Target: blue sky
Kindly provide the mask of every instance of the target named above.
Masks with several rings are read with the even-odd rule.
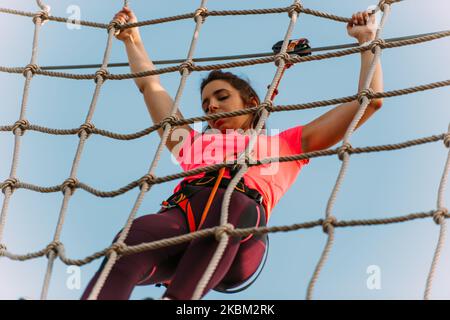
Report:
[[[314,299],[421,299],[440,230],[431,218],[393,225],[336,229],[334,246],[316,285]],[[332,212],[339,220],[383,218],[436,209],[438,188],[448,151],[441,141],[403,150],[352,156],[348,170]],[[326,242],[326,237],[321,228],[285,233],[271,234],[269,259],[259,279],[246,291],[233,295],[210,292],[205,299],[304,299],[309,281]],[[395,143],[446,132],[450,119],[448,87],[405,96],[386,99],[382,108],[350,138],[354,147]],[[71,199],[61,239],[70,258],[83,258],[108,246],[125,223],[137,196],[138,189],[112,199],[101,199],[79,189]],[[94,135],[86,142],[78,173],[78,179],[100,190],[114,190],[146,174],[160,138],[155,134],[127,142]],[[289,23],[287,13],[260,16],[208,17],[201,31],[195,57],[268,52],[274,43],[282,39]],[[275,104],[295,104],[356,94],[361,56],[357,54],[340,58],[300,64],[288,70],[282,82]],[[40,250],[52,241],[62,200],[62,193],[42,194],[20,189],[13,194],[2,241],[12,252],[21,254]],[[75,128],[84,122],[95,85],[93,81],[81,81],[35,76],[31,83],[27,117],[31,123],[53,128]],[[322,218],[341,165],[337,156],[312,159],[273,211],[270,226],[287,225]],[[445,38],[422,44],[383,51],[382,62],[386,91],[448,79],[450,65],[448,61],[449,41]],[[23,137],[17,177],[21,181],[43,186],[58,185],[69,176],[78,141],[78,136],[55,136],[29,131]],[[64,23],[48,22],[42,27],[37,58],[39,66],[101,63],[106,43],[106,30],[87,27],[71,30]],[[93,120],[96,127],[116,132],[131,133],[149,127],[152,123],[141,95],[132,80],[105,81]],[[403,36],[449,29],[448,12],[450,5],[446,0],[434,0],[430,2],[408,1],[393,5],[383,33],[384,38]],[[24,262],[0,259],[0,299],[39,298],[47,263],[45,257]],[[185,58],[195,25],[192,19],[140,28],[149,55],[155,60]],[[30,18],[0,14],[0,29],[6,30],[0,56],[0,66],[25,66],[30,61],[33,26]],[[294,30],[293,38],[307,37],[313,47],[354,42],[347,34],[345,24],[308,15],[301,15]],[[124,1],[48,1],[54,16],[69,17],[68,6],[79,6],[83,20],[108,23]],[[0,73],[1,92],[0,125],[12,124],[19,118],[24,79],[21,75]],[[141,21],[195,11],[201,1],[155,1],[131,0],[130,5]],[[48,299],[78,299],[90,279],[101,263],[100,259],[81,268],[81,288],[69,290],[67,286],[67,266],[57,259]],[[268,127],[282,130],[311,121],[335,106],[303,111],[280,112],[270,115]],[[348,17],[375,2],[365,0],[316,1],[304,0],[305,7]],[[206,73],[193,73],[188,80],[181,103],[181,110],[186,117],[201,115],[199,85]],[[450,252],[447,238],[437,271],[431,298],[449,300],[450,269]],[[230,70],[248,78],[262,98],[275,72],[273,63]],[[146,196],[137,216],[157,212],[160,202],[170,195],[178,180],[165,184],[155,185]],[[206,6],[211,10],[284,7],[292,1],[224,1],[210,0]],[[4,132],[0,134],[0,182],[9,177],[14,140],[12,134]],[[158,177],[178,172],[182,169],[171,161],[169,151],[165,150],[156,171]],[[367,267],[377,265],[381,273],[381,290],[367,289]],[[35,1],[1,0],[0,6],[34,12],[38,10]],[[130,298],[159,297],[164,289],[149,286],[136,288]],[[179,83],[179,73],[161,75],[162,84],[174,97]],[[123,43],[114,40],[110,62],[127,62]],[[129,68],[110,68],[111,73],[128,73]],[[95,73],[93,69],[70,71],[76,73]],[[448,208],[448,187],[445,196]]]

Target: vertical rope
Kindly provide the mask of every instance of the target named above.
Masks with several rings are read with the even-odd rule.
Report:
[[[38,67],[36,63],[37,61],[38,45],[40,32],[44,16],[49,14],[49,11],[37,13],[33,20],[35,26],[32,47],[32,53],[30,62],[25,69],[24,73],[25,79],[24,87],[21,106],[20,117],[16,123],[27,123],[26,115],[29,93],[31,80],[35,71],[36,71]],[[16,180],[17,166],[18,168],[20,154],[21,138],[26,128],[19,124],[16,129],[13,129],[15,139],[12,163],[9,176],[9,180]],[[10,200],[12,194],[14,190],[10,185],[4,191],[5,197],[4,199],[0,216],[0,244],[3,237],[4,228],[6,223]],[[42,9],[50,9],[47,7],[41,6]]]
[[[186,61],[180,66],[181,77],[180,84],[177,91],[173,106],[171,110],[171,117],[175,117],[177,112],[186,81],[190,73],[189,67],[192,66],[193,56],[197,43],[200,30],[203,23],[203,18],[202,14],[206,12],[205,4],[207,0],[202,0],[200,7],[197,11],[195,18],[196,25],[190,46]],[[118,256],[116,251],[112,251],[107,258],[108,259],[88,298],[90,300],[96,300],[104,284],[116,261]],[[145,194],[151,187],[148,183],[144,181],[142,187],[135,204],[121,233],[114,245],[119,246],[123,244],[128,234],[135,216],[140,206]],[[156,153],[149,169],[147,176],[151,177],[154,176],[154,171],[159,161],[172,127],[170,123],[166,123],[164,127],[164,131]]]
[[[219,243],[213,256],[197,286],[192,297],[193,300],[197,300],[201,298],[205,289],[217,267],[222,257],[228,243],[229,237],[226,232],[222,232],[219,239],[218,238]],[[224,228],[226,226],[231,227],[233,226],[228,224],[228,212],[232,193],[240,178],[244,175],[248,168],[248,166],[244,163],[233,179],[230,182],[225,192],[222,204],[220,225]],[[300,11],[301,5],[299,0],[295,0],[292,6],[293,8],[289,13],[290,17],[290,21],[280,52],[280,57],[286,54],[287,47],[293,30],[296,23],[298,14],[297,10]],[[237,158],[239,163],[252,150],[258,136],[268,116],[268,111],[264,108],[261,116],[246,148]],[[277,59],[278,67],[275,75],[265,97],[264,102],[267,103],[271,103],[271,97],[276,85],[279,81],[285,65],[284,59]]]
[[[50,12],[50,6],[47,5],[42,2],[42,0],[36,0],[37,5],[43,10],[47,12]]]
[[[446,224],[446,220],[442,213],[448,213],[448,209],[444,205],[445,201],[444,199],[448,176],[450,169],[450,149],[447,156],[447,159],[441,179],[438,192],[437,207],[440,212],[434,216],[434,221],[440,226],[440,230],[438,242],[435,251],[433,259],[427,279],[425,292],[424,297],[425,300],[429,300],[431,292],[433,282],[437,267],[441,254],[444,242],[445,242],[447,226]],[[444,143],[447,148],[450,148],[450,139],[445,139]],[[448,135],[450,135],[450,124],[448,130]]]
[[[53,240],[54,243],[59,242],[60,237],[63,225],[64,225],[66,214],[71,196],[72,196],[76,186],[77,181],[76,178],[79,165],[84,146],[89,134],[85,129],[81,129],[79,133],[80,138],[73,162],[69,179],[67,179],[62,191],[64,195],[63,202],[60,210],[59,217]],[[104,77],[107,73],[107,68],[110,55],[115,28],[111,26],[108,31],[108,36],[107,43],[102,62],[101,68],[97,71],[97,75],[95,80],[96,84],[92,100],[91,101],[88,113],[85,120],[85,125],[91,124],[91,121],[94,114],[101,88],[104,82]],[[41,294],[41,300],[45,300],[47,296],[55,258],[57,257],[57,253],[52,250],[48,256],[49,261],[48,262],[47,269]]]
[[[344,148],[349,145],[349,139],[361,118],[365,112],[370,101],[367,96],[363,96],[358,111],[352,121],[344,136],[342,147],[343,155],[339,157],[343,162],[336,182],[327,205],[326,212],[326,218],[324,224],[324,230],[328,235],[328,240],[308,286],[306,299],[311,300],[315,284],[331,250],[334,240],[334,227],[332,222],[336,220],[332,215],[331,211],[336,200],[337,195],[346,173],[349,163],[349,155]],[[378,62],[381,54],[381,50],[379,46],[376,46],[374,56],[363,86],[363,91],[368,89],[372,80]],[[378,6],[382,5],[383,15],[379,27],[378,27],[374,41],[378,40],[387,18],[390,12],[390,5],[387,4],[382,0]]]

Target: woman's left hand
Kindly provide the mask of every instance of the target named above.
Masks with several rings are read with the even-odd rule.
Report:
[[[360,44],[364,42],[371,41],[375,39],[376,31],[378,26],[376,21],[375,14],[370,14],[366,11],[362,11],[356,13],[352,15],[352,21],[347,24],[347,31],[350,36],[356,38]]]

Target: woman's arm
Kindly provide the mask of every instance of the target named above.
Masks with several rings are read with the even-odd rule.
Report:
[[[173,104],[173,100],[161,84],[158,74],[146,77],[134,78],[135,83],[142,94],[150,115],[154,123],[158,123],[170,115]],[[120,32],[116,37],[124,43],[128,57],[130,68],[133,73],[151,70],[155,70],[155,67],[148,55],[137,27],[132,28],[128,28]],[[171,152],[177,143],[181,143],[177,140],[172,142],[172,135],[174,131],[178,131],[176,136],[186,137],[192,129],[189,125],[184,125],[171,130],[166,145]],[[115,15],[115,19],[119,20],[123,23],[133,23],[138,21],[135,15],[129,7],[125,7]],[[176,114],[180,119],[184,119],[179,109]],[[162,136],[164,128],[158,129],[159,136]],[[183,130],[183,134],[180,134],[179,130]]]
[[[340,105],[331,110],[304,126],[302,136],[302,148],[304,152],[310,152],[329,148],[342,140],[350,124],[357,112],[360,106],[358,101],[354,100]],[[352,22],[347,25],[347,30],[349,35],[357,39],[359,44],[375,39],[376,27],[375,15],[369,16],[367,12],[357,12],[352,17]],[[370,49],[361,53],[361,68],[358,88],[358,92],[361,91],[374,56]],[[359,121],[355,130],[371,117],[382,105],[383,99],[373,99],[368,106],[360,121]],[[370,88],[375,92],[379,92],[383,91],[383,85],[381,64],[379,61],[376,66],[374,75],[370,84]]]

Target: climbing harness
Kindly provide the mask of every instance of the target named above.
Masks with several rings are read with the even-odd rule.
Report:
[[[187,219],[190,232],[194,232],[200,229],[206,218],[209,208],[213,198],[211,194],[214,196],[213,191],[219,188],[227,188],[228,184],[230,183],[231,179],[223,177],[219,172],[215,171],[208,173],[202,177],[189,182],[185,181],[182,181],[180,189],[169,198],[161,203],[161,208],[172,208],[178,206],[185,214]],[[213,187],[210,196],[203,212],[198,226],[196,226],[194,216],[189,199],[195,194],[202,190],[199,188],[195,188],[196,186],[209,187]],[[252,189],[245,185],[242,177],[235,187],[236,191],[243,193],[252,199],[258,204],[262,204],[263,200],[263,196],[256,190]],[[234,175],[237,168],[230,170],[230,175]]]

